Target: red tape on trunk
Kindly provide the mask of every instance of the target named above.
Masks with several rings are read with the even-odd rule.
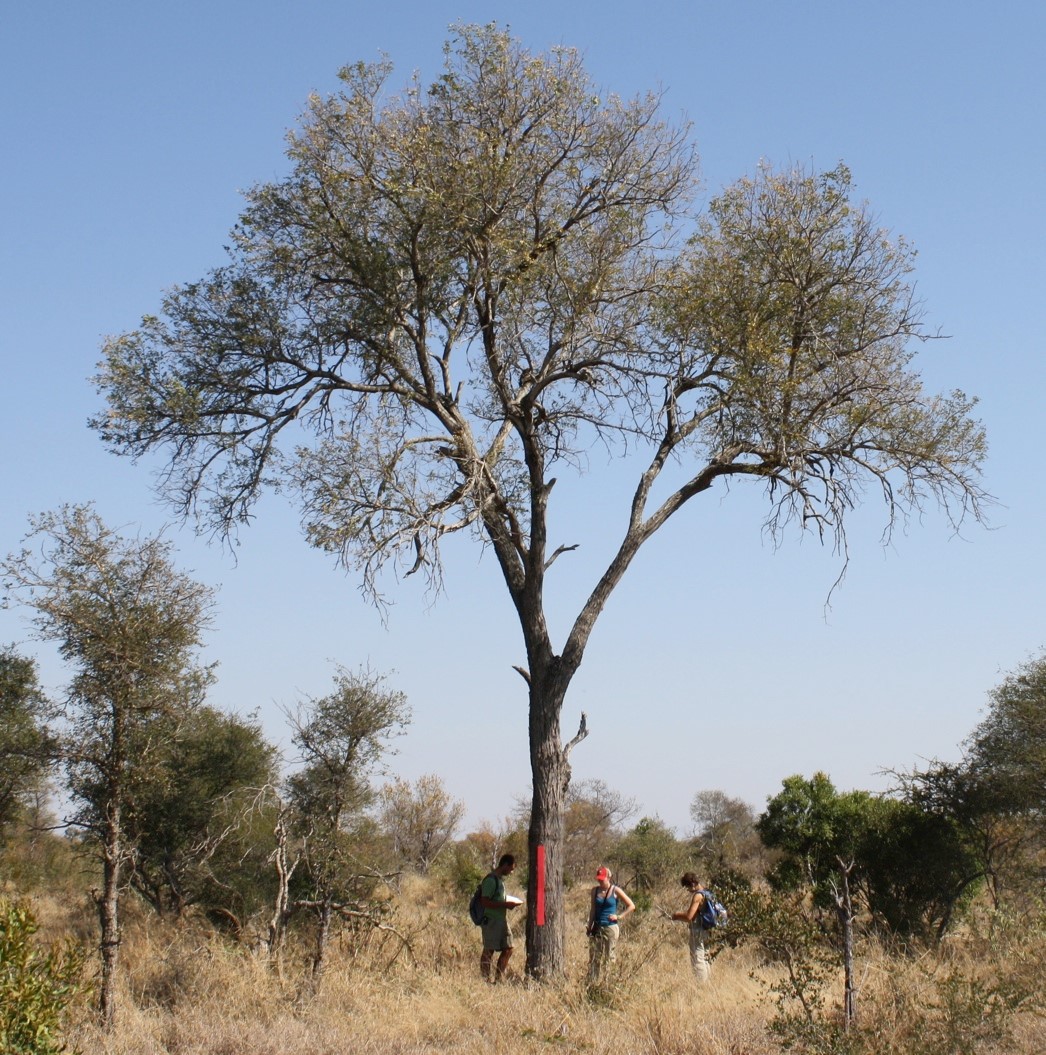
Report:
[[[536,852],[536,925],[542,927],[545,923],[545,845],[537,845]]]

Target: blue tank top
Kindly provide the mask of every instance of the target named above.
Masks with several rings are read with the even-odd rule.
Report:
[[[602,898],[598,892],[594,900],[596,921],[597,925],[603,927],[613,925],[617,921],[611,921],[608,917],[617,915],[617,905],[618,899],[612,886],[606,896]]]

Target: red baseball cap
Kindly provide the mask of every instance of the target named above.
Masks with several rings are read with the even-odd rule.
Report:
[[[597,870],[595,877],[597,881],[600,881],[609,878],[610,873],[606,867],[602,867]]]

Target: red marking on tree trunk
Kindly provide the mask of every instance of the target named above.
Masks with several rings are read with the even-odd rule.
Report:
[[[545,848],[543,844],[539,844],[536,849],[536,925],[542,927],[545,923]]]

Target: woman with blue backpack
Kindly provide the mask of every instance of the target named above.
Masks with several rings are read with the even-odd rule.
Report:
[[[695,976],[700,983],[708,981],[710,974],[710,963],[705,946],[705,932],[718,924],[717,913],[719,906],[711,892],[705,889],[695,873],[687,872],[681,878],[681,885],[690,892],[690,902],[686,910],[673,913],[670,919],[688,923],[690,960]]]

